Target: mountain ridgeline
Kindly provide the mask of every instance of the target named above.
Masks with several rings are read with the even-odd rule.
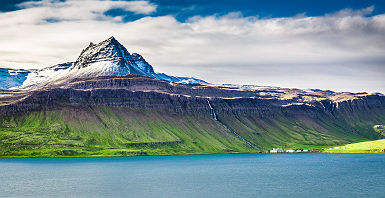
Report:
[[[123,156],[146,155],[188,154],[263,152],[274,147],[306,149],[320,149],[324,147],[384,138],[385,112],[385,96],[378,93],[373,94],[324,91],[315,89],[311,90],[287,89],[276,87],[222,85],[213,85],[197,79],[177,77],[156,73],[140,54],[131,54],[117,41],[112,37],[98,44],[91,43],[81,54],[75,62],[62,64],[29,73],[22,85],[11,90],[2,90],[0,98],[0,157],[49,157],[72,156]]]

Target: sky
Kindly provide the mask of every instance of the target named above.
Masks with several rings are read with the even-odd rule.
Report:
[[[385,1],[363,0],[315,0],[311,1],[305,0],[210,0],[163,0],[141,1],[85,0],[38,0],[34,1],[12,0],[2,0],[0,4],[0,67],[15,68],[41,68],[76,60],[82,50],[91,42],[97,43],[113,36],[128,49],[129,53],[139,53],[153,66],[155,71],[178,76],[191,76],[215,83],[250,84],[304,89],[311,88],[339,91],[362,92],[385,92]]]

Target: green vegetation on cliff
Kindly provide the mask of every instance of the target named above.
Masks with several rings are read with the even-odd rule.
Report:
[[[367,139],[347,132],[346,129],[327,119],[327,117],[323,118],[321,117],[317,120],[300,119],[293,117],[286,117],[282,115],[277,115],[272,118],[262,118],[250,116],[227,116],[222,120],[226,125],[233,128],[244,137],[245,137],[263,148],[268,149],[275,147],[284,148],[309,149],[319,149],[328,145],[337,145],[346,144],[352,142],[356,142],[367,141]]]
[[[119,107],[114,108],[108,107],[98,107],[92,108],[84,107],[67,107],[59,110],[39,111],[24,114],[1,118],[0,139],[0,156],[5,157],[49,157],[72,156],[115,156],[148,155],[193,154],[244,152],[257,152],[249,147],[208,116],[204,117],[194,116],[186,116],[169,112],[138,110]]]
[[[80,106],[62,106],[54,109],[28,112],[0,118],[0,157],[67,157],[112,156],[163,155],[187,154],[234,153],[263,152],[274,147],[312,149],[337,145],[342,145],[354,142],[368,141],[365,137],[347,132],[345,128],[332,121],[329,117],[322,115],[316,120],[304,119],[294,116],[285,116],[281,114],[277,114],[273,117],[239,116],[233,115],[218,115],[220,121],[249,141],[256,145],[256,148],[252,148],[216,121],[208,114],[187,114],[168,111],[135,109],[135,108],[98,106],[94,107]],[[373,133],[381,133],[382,126],[377,125],[372,128]]]

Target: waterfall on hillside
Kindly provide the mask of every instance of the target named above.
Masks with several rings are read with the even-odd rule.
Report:
[[[214,120],[218,121],[217,118],[217,117],[214,110],[211,105],[209,101],[210,100],[207,101],[210,109],[210,113],[212,116]]]
[[[243,141],[249,146],[255,148],[256,146],[256,145],[247,140],[239,134],[228,127],[223,123],[217,119],[217,114],[216,116],[215,111],[211,104],[209,100],[207,100],[210,110],[210,113],[214,120],[216,121],[225,128],[232,133],[237,137]]]

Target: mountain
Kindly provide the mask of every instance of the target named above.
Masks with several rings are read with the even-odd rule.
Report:
[[[77,60],[73,62],[64,63],[38,70],[26,71],[23,78],[16,79],[18,76],[7,75],[7,78],[19,83],[11,83],[3,89],[7,89],[18,86],[23,89],[35,88],[39,86],[44,86],[56,81],[68,80],[78,78],[87,78],[108,75],[119,75],[136,74],[148,76],[155,78],[168,80],[169,81],[183,83],[191,83],[208,84],[207,82],[195,78],[170,76],[163,73],[155,73],[153,68],[141,55],[136,53],[130,54],[125,47],[118,42],[114,37],[110,37],[110,38],[97,44],[91,43],[81,53]]]
[[[354,93],[312,89],[305,90],[253,85],[220,85],[206,84],[197,79],[168,76],[164,74],[156,73],[140,54],[131,54],[112,37],[98,44],[91,44],[86,48],[75,62],[61,64],[40,70],[30,71],[21,89],[0,90],[0,157],[8,157],[121,156],[185,154],[230,153],[264,152],[273,148],[317,149],[385,138],[383,131],[385,127],[385,95],[378,93]],[[187,83],[172,83],[175,81]]]
[[[145,75],[153,77],[155,74],[151,66],[143,59],[137,58],[139,56],[133,56],[127,51],[125,47],[118,42],[114,37],[110,37],[110,38],[104,41],[97,44],[90,43],[90,44],[87,48],[83,50],[78,58],[74,63],[74,65],[69,68],[69,72],[62,76],[66,78],[87,77],[93,77],[107,75],[119,75],[136,74]],[[134,58],[139,61],[140,66],[135,62]]]

